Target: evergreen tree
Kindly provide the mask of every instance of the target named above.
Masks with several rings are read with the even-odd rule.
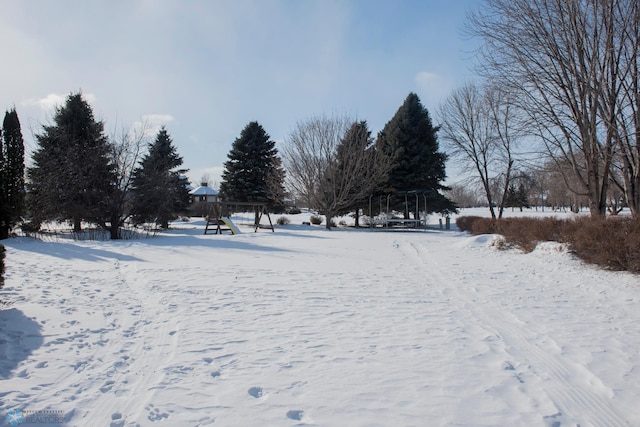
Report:
[[[509,185],[506,195],[504,203],[505,207],[510,207],[512,208],[520,206],[518,194],[515,187],[513,183]]]
[[[505,207],[518,208],[522,211],[524,207],[529,208],[530,206],[528,200],[527,192],[524,185],[521,181],[516,189],[514,184],[510,184],[508,189],[505,201]]]
[[[83,98],[81,93],[68,95],[65,105],[57,108],[53,118],[54,124],[50,126],[43,126],[43,132],[36,137],[39,146],[33,154],[33,166],[28,171],[30,186],[29,200],[32,213],[36,222],[55,218],[73,221],[74,231],[81,231],[81,221],[97,222],[103,217],[114,182],[114,170],[109,158],[109,144],[104,132],[104,123],[95,120],[91,107]]]
[[[2,133],[3,135],[2,128],[0,128],[0,239],[8,238],[8,224],[6,220],[8,216],[9,210],[5,192],[4,190],[6,186],[5,165],[4,145],[3,142]]]
[[[5,247],[2,245],[0,245],[0,288],[1,290],[4,285],[4,281],[5,261]]]
[[[378,136],[378,147],[393,158],[394,166],[388,175],[384,188],[387,193],[403,193],[412,192],[427,200],[429,212],[439,212],[444,213],[456,210],[455,204],[442,195],[439,191],[449,189],[440,183],[446,178],[445,169],[446,155],[438,151],[439,147],[437,136],[438,128],[433,126],[429,113],[423,106],[415,93],[410,93],[394,116],[385,126]],[[397,199],[394,208],[404,210],[407,218],[409,213],[408,207],[404,205],[404,196]],[[418,206],[414,206],[414,217],[418,217]]]
[[[140,166],[134,170],[132,182],[133,203],[132,210],[134,220],[138,223],[154,221],[163,228],[168,228],[169,221],[188,209],[189,197],[186,179],[183,174],[188,170],[182,169],[175,169],[183,164],[183,158],[177,154],[175,146],[166,129],[162,127],[159,131],[154,142],[150,144],[148,152],[140,161]]]
[[[0,238],[7,238],[11,229],[19,220],[24,211],[25,188],[24,171],[24,143],[19,120],[15,108],[6,112],[3,122],[3,128],[0,139],[3,143],[0,151],[4,152],[0,156],[0,187],[2,194],[0,197],[2,205],[2,212],[0,222]]]
[[[274,142],[259,123],[254,121],[246,125],[241,134],[234,142],[224,165],[225,169],[222,175],[222,181],[220,187],[221,196],[226,200],[242,202],[258,202],[273,205],[279,205],[283,203],[284,193],[284,171]]]

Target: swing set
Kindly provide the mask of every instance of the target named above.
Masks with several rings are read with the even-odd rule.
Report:
[[[424,203],[425,218],[420,218],[420,195],[418,191],[414,190],[412,191],[390,193],[378,196],[378,214],[374,216],[373,195],[369,196],[369,205],[370,227],[374,228],[425,228],[427,220],[426,216],[427,208],[427,196],[423,192],[422,196]],[[394,216],[391,206],[393,197],[397,204],[399,197],[401,201],[404,195],[404,202],[402,203],[404,210],[402,219]],[[414,212],[414,218],[409,217],[411,212]]]
[[[254,220],[250,222],[241,217],[242,222],[238,224],[253,226],[256,233],[258,229],[269,229],[274,232],[274,227],[266,204],[258,202],[244,202],[220,201],[209,203],[208,215],[206,217],[206,224],[204,232],[205,236],[209,231],[215,231],[214,234],[221,234],[225,230],[229,231],[233,234],[238,234],[239,230],[232,221],[231,215],[235,213],[246,213],[251,212],[254,216]],[[268,224],[262,224],[262,220],[265,215],[268,220]]]

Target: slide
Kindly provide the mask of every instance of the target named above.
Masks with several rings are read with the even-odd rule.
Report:
[[[230,218],[226,217],[221,217],[221,219],[227,227],[231,230],[232,234],[240,234],[240,231],[236,225],[232,222]]]

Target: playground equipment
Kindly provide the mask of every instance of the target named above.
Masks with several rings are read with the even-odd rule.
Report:
[[[377,196],[379,200],[378,215],[373,214],[373,196],[370,196],[369,203],[370,227],[375,228],[379,227],[386,228],[396,227],[409,228],[421,228],[426,225],[426,212],[424,219],[419,217],[420,207],[420,200],[418,191],[409,191]],[[404,198],[404,213],[403,218],[398,218],[393,215],[390,202],[392,197],[399,198]],[[425,212],[427,207],[426,195],[422,195],[424,199],[424,206]],[[410,218],[410,213],[414,213],[414,218]],[[415,196],[415,204],[412,204]],[[417,212],[418,217],[415,216]]]
[[[270,229],[274,232],[274,227],[266,204],[253,202],[239,202],[225,201],[223,202],[215,202],[209,203],[209,213],[206,217],[207,220],[204,232],[205,236],[210,231],[215,230],[215,234],[222,234],[223,230],[228,230],[233,234],[239,234],[240,230],[231,219],[231,214],[235,212],[245,212],[249,211],[253,213],[255,218],[252,225],[255,233],[259,228]],[[265,215],[268,220],[269,225],[260,223]]]

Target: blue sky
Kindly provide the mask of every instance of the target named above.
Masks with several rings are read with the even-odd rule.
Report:
[[[0,109],[16,106],[29,152],[35,145],[32,134],[40,132],[42,124],[50,124],[55,105],[60,105],[68,94],[81,90],[92,105],[97,118],[104,121],[107,133],[124,129],[144,120],[156,127],[165,124],[195,184],[205,172],[216,182],[232,143],[247,123],[257,120],[277,143],[285,140],[297,123],[318,115],[337,113],[368,121],[374,135],[389,121],[409,92],[416,92],[437,123],[436,108],[455,86],[473,79],[473,41],[462,34],[467,11],[479,6],[480,0],[172,0],[132,0],[86,1],[56,0],[22,1],[0,0],[0,38],[4,45],[0,71]]]

